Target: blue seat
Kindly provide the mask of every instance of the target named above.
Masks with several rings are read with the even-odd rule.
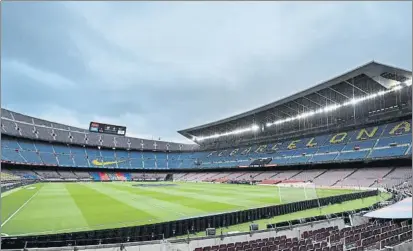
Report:
[[[62,154],[70,154],[71,152],[69,147],[68,146],[54,145],[53,148],[55,153]]]
[[[39,153],[31,151],[20,151],[20,155],[28,162],[26,163],[41,164],[45,164],[40,157]]]
[[[332,145],[328,145],[319,147],[317,153],[327,153],[338,152],[342,151],[342,149],[346,146],[343,144],[330,144]]]
[[[298,157],[291,157],[287,162],[287,164],[304,164],[308,162],[312,157],[313,156],[302,156]]]
[[[364,150],[360,150],[358,151],[344,152],[340,153],[336,160],[361,160],[366,158],[369,153],[369,151]]]
[[[73,146],[71,148],[70,146],[70,150],[73,155],[81,155],[86,156],[87,154],[85,150],[85,148]]]
[[[270,164],[274,164],[281,165],[286,164],[288,162],[288,158],[284,157],[280,157],[282,158],[276,158],[272,159],[272,162],[271,160]]]
[[[130,160],[130,164],[131,168],[135,169],[139,169],[143,168],[143,162],[141,158],[136,158],[138,159],[132,158]]]
[[[360,149],[370,149],[375,146],[376,140],[368,140],[366,141],[359,141],[351,142],[347,143],[343,150],[344,151],[353,151],[357,146]]]
[[[78,167],[89,167],[89,162],[86,156],[87,155],[76,154],[74,155],[73,156],[73,160],[74,164]]]
[[[20,154],[20,153],[13,149],[6,148],[2,148],[2,159],[5,159],[3,160],[19,163],[25,163],[26,161]],[[35,162],[32,163],[34,163],[41,162],[39,161]],[[28,160],[30,161],[32,160]],[[30,163],[32,162],[28,162]]]
[[[412,140],[412,136],[411,134],[407,134],[407,135],[396,136],[392,137],[388,137],[379,139],[378,143],[377,143],[376,147],[382,147],[389,146],[392,144],[402,145],[403,144],[411,144]]]
[[[408,148],[408,146],[402,146],[400,147],[389,147],[378,149],[374,149],[369,157],[372,158],[379,158],[394,157],[406,155],[405,154]]]
[[[310,163],[319,163],[330,162],[334,161],[334,160],[338,155],[338,153],[328,153],[324,154],[320,154],[314,155],[313,156],[309,162]]]
[[[304,149],[299,149],[295,151],[294,150],[293,156],[302,156],[304,153],[304,155],[308,155],[315,154],[318,150],[318,148],[302,148]]]
[[[45,153],[54,153],[54,150],[52,144],[38,143],[39,142],[35,143],[35,146],[38,151],[38,152]]]
[[[2,139],[1,142],[1,147],[4,148],[17,149],[21,149],[20,146],[16,140],[14,140]]]
[[[16,148],[14,149],[18,149],[20,145],[20,147],[21,149],[31,151],[37,151],[36,147],[35,146],[32,142],[20,141],[17,145],[17,141],[14,142],[16,143],[12,145]]]
[[[144,169],[155,169],[157,168],[155,162],[155,160],[153,159],[144,159]]]
[[[74,166],[73,160],[71,156],[71,155],[64,154],[60,154],[58,155],[57,155],[59,163],[59,166],[65,166],[69,167]]]
[[[130,160],[131,159],[122,157],[120,159],[118,156],[117,160],[117,164],[118,168],[129,169],[131,169],[131,165]]]

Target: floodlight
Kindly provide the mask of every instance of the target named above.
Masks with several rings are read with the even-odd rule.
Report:
[[[372,94],[359,98],[354,98],[344,103],[340,104],[335,104],[300,114],[294,117],[290,117],[266,123],[266,127],[270,127],[274,125],[278,125],[295,120],[312,116],[316,114],[325,113],[331,112],[344,106],[355,105],[366,100],[372,99],[377,97],[382,96],[388,93],[398,91],[404,87],[408,87],[412,85],[412,80],[410,79],[401,84],[399,84],[390,89]],[[255,132],[261,129],[259,125],[254,124],[246,128],[238,129],[220,134],[215,134],[210,136],[198,137],[193,136],[193,140],[202,141],[206,139],[217,138],[230,135],[238,134],[246,132],[251,132],[251,131]]]
[[[258,131],[259,130],[259,126],[255,124],[251,126],[251,130],[254,131]]]

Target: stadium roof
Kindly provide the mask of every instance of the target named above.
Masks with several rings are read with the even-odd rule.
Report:
[[[402,200],[392,205],[373,211],[368,213],[363,216],[371,218],[388,219],[411,219],[412,217],[412,197],[410,197]]]
[[[332,79],[324,82],[313,87],[277,101],[243,113],[213,122],[179,131],[178,132],[187,137],[199,136],[200,131],[210,131],[211,128],[231,123],[250,117],[254,117],[258,114],[274,109],[286,107],[290,110],[294,110],[289,104],[294,104],[295,106],[304,108],[304,111],[323,107],[326,103],[331,104],[343,102],[347,101],[356,96],[368,95],[378,91],[388,90],[395,82],[403,82],[412,78],[412,72],[406,70],[372,61],[366,64],[356,68]],[[374,88],[364,85],[358,85],[353,81],[367,76],[370,81],[374,83]],[[353,90],[353,95],[355,90],[358,94],[348,97],[345,87],[339,85],[346,85]],[[321,92],[328,93],[335,93],[339,99],[329,96],[321,94]],[[284,118],[294,116],[299,112],[303,113],[303,109],[295,114],[285,114]],[[320,106],[320,98],[326,101]],[[315,96],[318,100],[314,100]]]

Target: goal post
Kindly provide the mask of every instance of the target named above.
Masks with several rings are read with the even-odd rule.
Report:
[[[292,183],[288,184],[277,184],[277,194],[279,198],[280,203],[285,204],[283,203],[288,203],[292,202],[301,201],[307,200],[318,199],[318,193],[317,195],[316,185],[313,183]]]

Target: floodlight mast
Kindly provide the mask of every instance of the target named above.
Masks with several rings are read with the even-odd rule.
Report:
[[[299,114],[293,117],[289,117],[284,119],[277,120],[272,122],[268,122],[264,125],[267,127],[278,125],[296,120],[310,117],[319,114],[325,113],[329,113],[338,109],[342,107],[350,106],[354,106],[362,102],[373,99],[377,97],[383,96],[390,93],[397,92],[412,85],[412,80],[408,78],[405,82],[395,85],[390,89],[361,97],[359,98],[353,98],[346,102],[341,104],[335,104],[318,109]],[[225,136],[235,135],[250,132],[256,132],[260,129],[260,125],[254,124],[249,127],[244,128],[219,134],[219,133],[214,134],[209,136],[202,136],[198,137],[194,135],[192,139],[199,142],[210,139],[219,138]]]

